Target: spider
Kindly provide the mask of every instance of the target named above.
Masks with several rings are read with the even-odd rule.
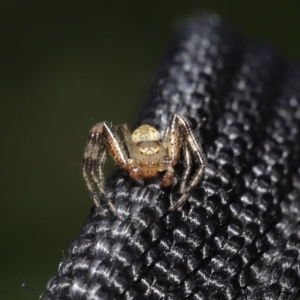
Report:
[[[159,172],[165,172],[161,181],[161,186],[166,187],[172,185],[174,173],[174,168],[179,162],[181,155],[184,157],[185,166],[180,183],[180,197],[174,204],[170,206],[169,210],[173,211],[182,206],[189,197],[193,189],[200,181],[207,165],[207,160],[201,145],[192,130],[191,125],[188,119],[177,114],[172,114],[162,140],[159,132],[153,127],[149,125],[142,125],[131,133],[126,124],[113,127],[106,121],[96,124],[90,131],[88,142],[84,152],[82,167],[83,176],[89,191],[98,210],[101,215],[105,215],[105,211],[101,206],[98,200],[101,193],[104,194],[110,209],[118,219],[122,220],[111,200],[107,197],[104,187],[104,179],[103,168],[106,158],[107,149],[114,161],[121,169],[126,170],[133,179],[138,182],[142,182],[144,179],[156,177]],[[188,179],[191,173],[192,165],[197,163],[198,167],[189,183],[187,184]],[[118,130],[122,131],[125,138],[126,148],[118,135]]]

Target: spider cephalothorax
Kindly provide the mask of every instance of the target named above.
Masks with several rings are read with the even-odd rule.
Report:
[[[97,124],[91,129],[88,142],[84,154],[83,162],[82,166],[83,176],[91,193],[95,204],[101,215],[106,215],[98,201],[100,192],[104,194],[112,211],[118,218],[122,219],[116,210],[112,202],[106,195],[104,187],[104,183],[103,166],[105,162],[106,154],[106,149],[120,168],[128,171],[131,177],[138,182],[147,178],[156,177],[159,172],[165,172],[161,182],[162,187],[170,186],[173,182],[174,168],[178,163],[182,152],[185,164],[185,169],[181,177],[180,190],[180,198],[169,209],[172,211],[180,207],[189,197],[193,188],[199,183],[203,175],[207,162],[206,158],[201,146],[191,128],[190,123],[187,118],[176,114],[171,115],[171,116],[163,138],[161,138],[160,133],[153,127],[149,125],[142,125],[131,134],[126,124],[118,125],[115,130],[106,121]],[[188,179],[190,175],[192,166],[195,162],[199,166],[194,175],[187,185]],[[124,133],[126,148],[125,148],[118,135],[116,130],[120,130]],[[100,144],[103,139],[104,147]],[[192,160],[193,155],[197,161]]]

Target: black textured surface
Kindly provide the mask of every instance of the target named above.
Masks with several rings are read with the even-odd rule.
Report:
[[[168,212],[169,205],[177,196],[178,180],[183,168],[177,167],[177,179],[171,188],[160,190],[158,178],[154,183],[141,186],[131,180],[126,173],[118,170],[109,178],[107,185],[110,197],[114,200],[120,214],[127,219],[122,223],[110,214],[102,218],[93,210],[80,236],[73,242],[59,267],[58,275],[49,282],[42,299],[186,299],[295,299],[299,294],[300,256],[300,164],[299,160],[300,84],[300,67],[286,62],[270,47],[262,44],[246,42],[216,16],[207,16],[184,23],[177,32],[156,81],[152,86],[150,96],[140,115],[140,123],[149,123],[163,131],[171,113],[177,113],[194,119],[195,131],[202,140],[209,162],[204,178],[189,200],[180,211]]]

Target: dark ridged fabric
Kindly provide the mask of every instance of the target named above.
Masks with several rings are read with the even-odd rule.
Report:
[[[179,181],[184,166],[181,162],[176,169],[176,176],[172,188],[160,189],[159,178],[142,186],[130,179],[126,172],[118,170],[107,180],[107,191],[125,221],[118,221],[110,212],[103,218],[93,209],[80,236],[73,242],[59,267],[58,275],[49,282],[43,295],[42,300],[67,299],[166,299],[221,300],[225,299],[278,300],[296,299],[300,289],[300,164],[299,157],[300,135],[300,65],[286,63],[277,52],[267,45],[245,41],[228,26],[216,16],[210,15],[185,22],[177,31],[146,103],[141,111],[139,124],[144,123],[154,125],[163,133],[172,112],[189,117],[208,157],[208,165],[203,179],[181,210],[169,213],[168,208],[178,197]]]

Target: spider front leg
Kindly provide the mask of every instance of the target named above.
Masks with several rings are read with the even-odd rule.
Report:
[[[199,168],[196,171],[195,175],[189,185],[186,189],[186,193],[190,192],[200,181],[202,178],[207,165],[207,159],[202,147],[202,146],[196,137],[187,118],[177,115],[176,114],[177,117],[179,126],[183,133],[186,137],[187,143],[190,147],[192,151],[192,152],[197,159],[199,164]]]
[[[83,160],[82,165],[82,169],[83,177],[90,192],[94,202],[100,214],[104,216],[106,214],[98,201],[99,194],[95,189],[95,184],[96,184],[100,192],[106,195],[103,186],[103,174],[102,170],[105,160],[106,156],[106,152],[105,150],[100,154],[99,158],[93,158],[92,151],[97,151],[96,147],[92,150],[92,147],[88,144],[85,151]],[[98,168],[98,177],[96,174]]]
[[[168,210],[173,211],[178,208],[182,206],[189,197],[193,189],[200,181],[204,173],[207,164],[207,160],[201,145],[198,141],[191,128],[190,123],[187,118],[181,116],[174,113],[170,118],[169,124],[166,131],[163,142],[164,146],[168,148],[169,156],[173,158],[176,163],[178,162],[180,154],[180,149],[182,145],[180,142],[180,140],[184,142],[185,146],[184,150],[185,166],[185,170],[183,174],[180,186],[180,192],[182,195]],[[189,184],[186,184],[191,171],[192,160],[189,148],[190,148],[193,154],[197,159],[199,167],[196,171],[194,176]]]
[[[107,149],[116,163],[123,169],[128,169],[130,165],[130,162],[121,142],[119,137],[109,125],[106,121],[95,125],[90,132],[88,143],[85,150],[82,167],[83,176],[87,186],[92,195],[93,200],[100,214],[105,216],[105,213],[98,201],[101,193],[103,194],[107,201],[110,209],[121,221],[123,219],[118,213],[113,203],[106,195],[104,187],[104,181],[103,168],[106,156],[106,149]],[[104,145],[100,143],[104,140]],[[99,150],[104,148],[104,150]]]

